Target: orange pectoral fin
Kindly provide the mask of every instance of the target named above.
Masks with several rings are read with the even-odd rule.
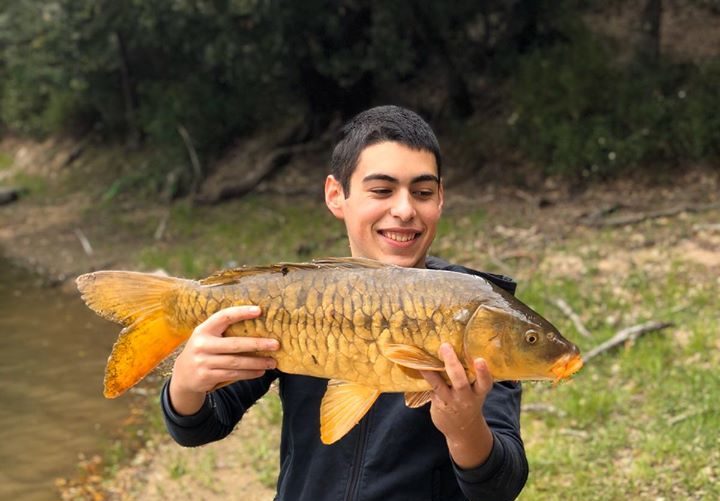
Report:
[[[381,351],[384,356],[393,362],[404,367],[418,370],[437,371],[445,371],[445,364],[439,359],[431,355],[417,346],[401,344],[388,344],[381,347]]]
[[[332,444],[347,434],[362,418],[368,411],[381,393],[376,389],[355,383],[332,380],[328,384],[327,390],[321,402],[320,417],[320,427],[321,441],[325,444]]]

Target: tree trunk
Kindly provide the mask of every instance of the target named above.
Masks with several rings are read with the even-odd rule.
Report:
[[[661,41],[661,30],[663,6],[662,0],[647,0],[642,12],[641,23],[640,27],[641,33],[639,48],[639,54],[642,60],[651,65],[656,64],[659,60],[661,53],[660,43]]]
[[[421,3],[412,3],[412,9],[421,31],[419,35],[424,42],[428,50],[434,51],[439,58],[444,68],[446,80],[446,88],[452,114],[462,118],[467,118],[474,112],[470,92],[462,72],[452,57],[451,51],[444,37],[429,14],[424,11]]]
[[[125,110],[126,125],[128,129],[128,145],[134,149],[140,146],[143,139],[142,131],[137,122],[137,110],[139,106],[139,99],[135,90],[132,80],[128,55],[126,45],[123,36],[119,31],[115,31],[114,36],[117,44],[120,63],[121,86],[124,100]]]

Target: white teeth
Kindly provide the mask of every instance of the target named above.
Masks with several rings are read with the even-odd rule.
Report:
[[[402,242],[406,242],[412,240],[416,237],[417,233],[403,233],[388,231],[384,231],[383,233],[386,237],[395,241]]]

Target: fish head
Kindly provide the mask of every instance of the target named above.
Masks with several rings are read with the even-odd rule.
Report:
[[[569,377],[580,369],[583,364],[579,350],[576,345],[564,338],[552,324],[526,306],[519,308],[480,305],[467,324],[464,342],[466,359],[469,367],[473,368],[472,360],[481,356],[486,362],[491,374],[495,380],[559,380]]]

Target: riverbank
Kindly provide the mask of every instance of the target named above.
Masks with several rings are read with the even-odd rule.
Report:
[[[492,182],[482,175],[449,183],[445,218],[433,253],[474,267],[507,273],[520,279],[519,297],[550,315],[571,338],[579,339],[574,327],[549,301],[564,296],[593,332],[593,339],[580,339],[584,350],[611,336],[620,327],[656,318],[680,325],[670,335],[646,342],[656,351],[642,351],[638,361],[627,355],[587,368],[571,383],[551,393],[543,387],[529,386],[527,403],[552,403],[550,413],[526,413],[523,424],[534,475],[525,494],[527,499],[550,499],[547,488],[559,481],[579,489],[608,489],[626,497],[673,493],[672,480],[691,492],[712,492],[718,469],[697,462],[679,445],[662,449],[660,435],[710,431],[704,417],[716,408],[711,391],[665,388],[673,397],[671,408],[655,407],[651,380],[642,388],[632,382],[650,378],[642,364],[674,349],[678,367],[701,371],[692,375],[711,384],[719,347],[709,330],[718,317],[703,298],[717,293],[720,268],[720,175],[717,167],[698,167],[662,180],[627,179],[578,191],[555,180],[533,181],[515,175],[513,184]],[[0,148],[12,161],[1,170],[4,179],[23,182],[29,193],[18,201],[0,208],[0,253],[44,275],[48,283],[74,294],[73,276],[101,268],[152,270],[159,267],[175,275],[200,277],[218,268],[240,264],[295,260],[347,253],[341,225],[330,223],[318,188],[285,185],[303,178],[321,180],[324,175],[323,156],[299,157],[267,190],[217,206],[194,206],[185,201],[163,202],[145,194],[119,189],[116,183],[143,159],[119,150],[87,152],[70,161],[73,145],[57,141],[38,145],[4,142]],[[277,449],[279,412],[276,396],[263,400],[239,429],[223,442],[199,449],[179,449],[162,433],[155,406],[159,377],[140,388],[137,420],[107,459],[88,458],[80,479],[60,482],[66,498],[165,499],[183,496],[201,499],[272,499]],[[612,425],[613,417],[636,440],[633,430],[649,427],[658,444],[657,458],[676,457],[675,467],[664,470],[668,486],[648,479],[656,448],[646,439],[629,448]],[[561,444],[578,461],[592,466],[606,479],[571,477],[561,471],[565,461],[549,443]],[[583,450],[576,441],[590,433],[602,439]],[[621,388],[610,397],[588,398],[587,394],[602,394],[613,381]],[[696,445],[708,461],[719,458],[704,441]],[[677,420],[670,430],[658,424],[669,412]],[[605,475],[602,470],[615,464],[623,471]],[[622,406],[633,401],[643,418]],[[606,425],[597,424],[598,415],[612,422]],[[96,162],[106,162],[108,169],[96,169]]]

